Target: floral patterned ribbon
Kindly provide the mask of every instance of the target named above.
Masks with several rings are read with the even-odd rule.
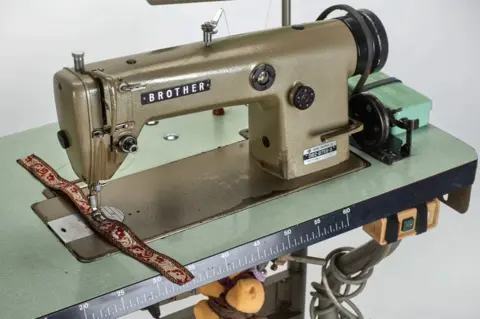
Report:
[[[95,214],[91,208],[85,195],[78,186],[64,179],[40,158],[33,154],[25,158],[16,161],[27,170],[47,187],[56,190],[60,191],[70,198],[91,227],[106,240],[123,252],[146,265],[154,269],[167,279],[178,285],[182,285],[188,283],[194,278],[190,271],[173,259],[157,252],[148,246],[139,238],[125,225],[119,221],[107,219],[100,214]]]

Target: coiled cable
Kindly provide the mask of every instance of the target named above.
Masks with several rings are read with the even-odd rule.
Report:
[[[333,250],[325,259],[325,263],[322,266],[322,279],[321,283],[313,282],[312,286],[315,291],[311,292],[312,299],[310,305],[310,315],[311,319],[321,318],[336,308],[339,312],[341,319],[364,319],[362,312],[351,300],[359,295],[365,288],[368,280],[372,275],[375,266],[392,252],[392,247],[389,246],[382,250],[380,256],[372,256],[361,270],[354,274],[346,274],[338,268],[338,261],[341,257],[354,250],[354,248],[348,247],[344,247]],[[349,305],[353,312],[346,308],[343,304]],[[355,290],[351,291],[353,286],[358,286]],[[342,286],[346,286],[342,293]],[[321,305],[322,302],[328,306]],[[315,306],[318,301],[319,305]]]

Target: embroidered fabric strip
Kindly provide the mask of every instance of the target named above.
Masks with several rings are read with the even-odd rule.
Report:
[[[77,208],[81,214],[88,223],[96,232],[110,243],[126,254],[159,272],[163,276],[170,281],[178,285],[182,285],[188,283],[194,278],[190,271],[173,259],[163,254],[157,252],[148,246],[125,225],[119,221],[107,219],[100,214],[94,214],[85,195],[78,186],[64,179],[46,163],[34,154],[22,159],[16,161],[27,170],[48,188],[59,191],[68,197]]]

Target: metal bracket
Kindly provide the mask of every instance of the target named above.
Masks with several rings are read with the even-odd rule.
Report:
[[[152,317],[152,318],[156,319],[160,319],[161,317],[160,303],[156,303],[146,308],[142,309],[142,311],[148,311]]]
[[[468,186],[457,191],[449,194],[445,194],[440,200],[442,202],[459,213],[463,214],[467,212],[469,207],[470,200],[471,194],[471,186]]]
[[[239,132],[239,133],[244,139],[248,140],[249,138],[249,129],[244,129]]]
[[[319,135],[322,143],[326,142],[335,138],[338,138],[344,135],[348,135],[350,136],[358,132],[362,131],[364,127],[363,125],[364,124],[359,121],[350,118],[349,121],[348,125],[331,130],[331,131],[319,133],[315,132],[310,135],[315,136]]]
[[[220,9],[217,13],[213,20],[205,22],[206,23],[202,24],[201,28],[203,32],[203,40],[205,44],[206,47],[210,46],[213,40],[213,35],[217,33],[218,33],[217,27],[219,22],[221,18],[224,13],[224,9]]]

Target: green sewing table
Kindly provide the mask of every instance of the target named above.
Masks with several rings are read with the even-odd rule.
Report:
[[[372,165],[359,171],[239,212],[155,241],[149,244],[155,249],[173,257],[182,263],[187,264],[209,257],[322,216],[327,216],[336,210],[351,207],[351,217],[361,213],[354,207],[374,208],[380,205],[385,214],[390,214],[412,207],[420,202],[450,194],[446,203],[462,213],[466,210],[470,187],[474,181],[478,155],[470,146],[437,128],[430,125],[414,132],[414,146],[412,156],[391,166],[383,164],[358,150],[353,150]],[[2,183],[0,221],[0,318],[44,318],[63,309],[75,306],[78,311],[78,318],[100,318],[100,314],[88,313],[82,304],[99,296],[116,292],[124,288],[157,277],[156,273],[132,259],[119,253],[91,263],[78,262],[30,208],[32,204],[44,199],[42,192],[44,187],[16,163],[17,159],[33,153],[37,154],[67,179],[75,179],[66,155],[56,140],[57,125],[53,124],[0,138],[0,179]],[[239,131],[247,127],[247,107],[228,108],[224,117],[215,117],[207,112],[162,121],[160,125],[145,128],[139,140],[143,150],[126,162],[116,178],[242,140]],[[103,318],[112,318],[131,312],[109,309],[101,314]],[[160,137],[173,132],[180,136],[176,141],[167,141]],[[376,216],[366,214],[363,222],[372,222]],[[143,307],[155,303],[146,299]]]

